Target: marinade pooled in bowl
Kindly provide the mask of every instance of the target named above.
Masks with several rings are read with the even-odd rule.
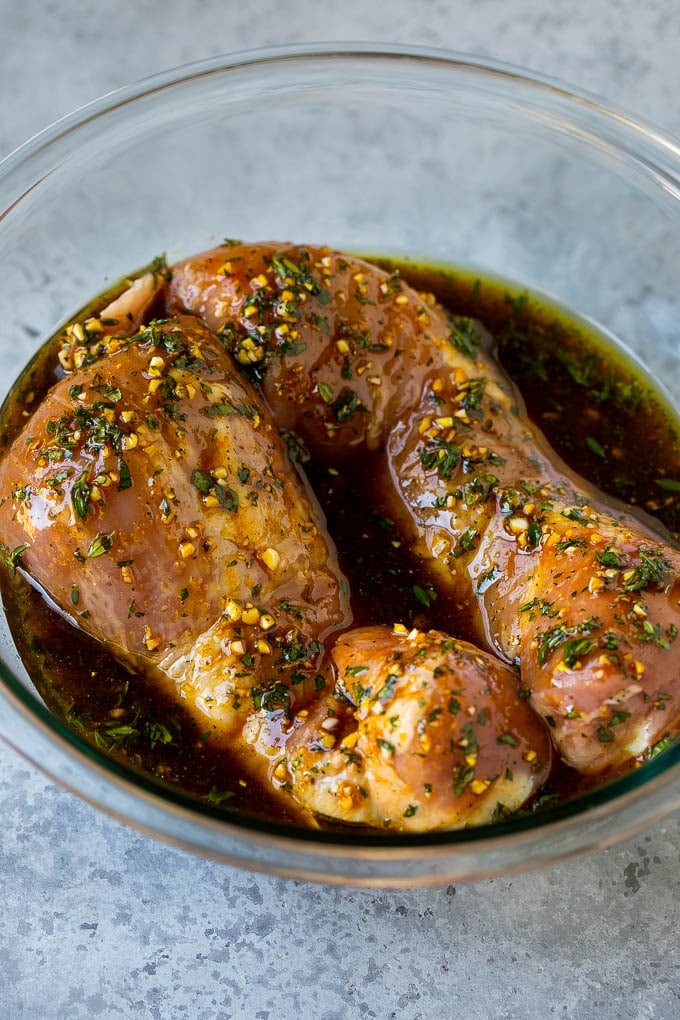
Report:
[[[609,496],[653,515],[660,522],[659,541],[673,542],[679,530],[680,445],[675,415],[640,368],[598,330],[543,298],[501,281],[470,272],[381,259],[389,300],[398,299],[405,284],[431,296],[452,313],[450,343],[474,365],[479,348],[491,342],[466,324],[478,321],[492,335],[502,366],[520,389],[531,419],[564,462]],[[216,727],[185,710],[185,705],[76,626],[85,612],[76,583],[71,586],[70,605],[59,607],[20,571],[22,549],[5,549],[11,570],[2,571],[3,600],[20,656],[49,708],[103,752],[191,795],[229,810],[302,824],[365,824],[365,817],[333,817],[311,799],[312,811],[285,794],[295,754],[309,753],[309,773],[324,772],[314,757],[333,749],[317,741],[287,754],[286,768],[273,756],[268,775],[252,774]],[[432,567],[384,496],[384,442],[345,462],[343,450],[330,458],[309,450],[305,439],[284,421],[282,431],[308,498],[320,505],[337,557],[338,575],[350,608],[338,639],[350,628],[400,627],[399,641],[416,632],[451,635],[451,642],[479,642],[479,625],[468,605],[441,589]],[[439,414],[437,386],[428,397],[432,413],[420,418],[420,466],[470,511],[495,498],[496,472],[489,454],[482,472],[454,431],[481,422],[485,385],[480,374],[462,384],[461,417]],[[306,287],[321,304],[314,326],[344,358],[340,390],[316,379],[317,400],[331,408],[338,430],[367,410],[348,382],[360,375],[379,388],[374,364],[386,346],[356,328],[329,332],[325,298],[290,260],[278,262],[285,322],[295,325],[296,290]],[[634,633],[639,645],[672,646],[676,634],[650,617],[636,593],[663,586],[667,569],[660,554],[650,546],[648,574],[639,571],[646,561],[627,564],[611,544],[603,543],[598,562],[603,572],[638,572],[624,587],[627,611],[640,615]],[[48,389],[65,373],[57,352],[64,330],[47,343],[16,385],[2,412],[3,449],[7,448]],[[659,752],[672,736],[670,731],[624,763],[592,775],[564,763],[559,752],[519,810],[528,811],[572,797]],[[546,661],[562,648],[574,656],[591,654],[598,629],[595,615],[560,633],[559,606],[533,597],[518,611],[541,622],[537,654]],[[395,685],[390,671],[380,690],[362,694],[363,664],[348,658],[342,692],[352,710],[335,702],[321,732],[350,758],[356,752],[344,713],[361,713],[362,698],[387,706]],[[466,720],[457,731],[461,763],[452,770],[451,786],[480,795],[499,778],[476,775],[476,751],[485,723],[485,708],[465,703]],[[507,517],[528,556],[548,539],[535,486],[528,481],[521,492],[505,493]],[[273,684],[249,689],[255,710],[281,733],[273,745],[286,751],[289,689]],[[425,725],[434,732],[443,712],[459,717],[457,688],[452,683],[445,702],[430,705]],[[288,677],[293,675],[296,655],[309,666],[319,651],[290,641],[280,649]],[[606,746],[627,717],[625,706],[604,715],[597,739]],[[191,475],[205,505],[220,494],[210,473],[198,468]],[[410,822],[432,794],[426,780],[401,813]],[[477,536],[467,527],[450,554],[455,560],[474,553]],[[145,317],[163,323],[178,310],[161,295]],[[240,613],[252,606],[263,620],[266,607],[258,606],[258,591],[235,593]],[[381,729],[376,752],[389,764],[398,752]],[[258,387],[265,377],[260,363],[243,356],[240,361]],[[245,350],[227,329],[220,333],[238,363]],[[227,514],[244,494],[229,488],[219,496]],[[96,300],[74,322],[94,316],[111,300],[111,294]],[[602,655],[619,656],[612,630],[604,631]],[[236,414],[227,401],[211,404],[216,419]],[[476,594],[497,581],[490,570],[476,579]],[[295,358],[297,340],[284,339],[283,357]],[[496,742],[512,747],[518,738],[510,731],[501,733]],[[501,819],[510,813],[499,796],[492,818]],[[237,479],[246,488],[252,468],[242,463]],[[516,681],[521,701],[530,697],[518,674]],[[117,404],[116,394],[103,392],[102,404]],[[330,678],[316,674],[320,693]],[[131,617],[144,612],[131,598]],[[578,504],[573,507],[574,527],[580,526]],[[566,552],[579,554],[580,536]],[[657,712],[667,711],[667,699],[660,697]],[[407,827],[395,818],[394,829]]]

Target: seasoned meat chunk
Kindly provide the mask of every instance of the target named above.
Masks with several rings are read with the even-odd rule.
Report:
[[[517,676],[495,657],[439,632],[405,632],[405,628],[369,627],[351,631],[337,642],[332,653],[338,672],[340,688],[335,698],[320,700],[286,745],[286,778],[301,801],[325,817],[406,831],[440,830],[497,820],[524,804],[548,777],[552,750],[545,725],[517,695]]]
[[[494,357],[491,338],[477,322],[449,315],[430,298],[363,260],[321,248],[266,244],[227,246],[188,259],[174,268],[168,299],[171,307],[193,310],[218,331],[238,362],[258,376],[277,422],[299,434],[314,457],[343,463],[367,450],[384,450],[377,488],[383,493],[383,511],[395,520],[440,592],[451,600],[454,618],[468,618],[478,640],[505,660],[520,665],[523,688],[535,710],[546,719],[559,752],[568,764],[591,774],[618,767],[677,729],[680,721],[680,604],[680,553],[657,528],[601,494],[565,466],[531,425],[520,397]]]

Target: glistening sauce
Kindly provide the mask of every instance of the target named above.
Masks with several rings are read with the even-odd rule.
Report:
[[[520,386],[531,416],[566,462],[609,494],[653,512],[676,536],[680,526],[680,443],[677,424],[652,387],[599,334],[557,309],[489,279],[406,263],[398,267],[409,284],[433,292],[450,310],[479,319],[496,336],[503,365]],[[51,710],[87,741],[126,764],[209,803],[233,810],[285,820],[280,803],[235,769],[224,746],[185,714],[176,703],[148,689],[143,677],[132,675],[95,642],[75,630],[17,575],[12,582],[2,571],[3,596],[13,634],[26,667]],[[381,493],[374,491],[372,461],[367,456],[360,471],[340,472],[308,462],[303,468],[323,508],[350,585],[355,624],[400,622],[422,628],[433,626],[466,638],[465,621],[451,621],[450,604],[438,595],[409,554],[393,522],[381,509]],[[29,392],[36,403],[58,375],[53,346],[48,345],[26,371],[3,415],[3,442],[9,442],[23,423]],[[569,797],[584,787],[585,779],[559,766],[538,800]]]

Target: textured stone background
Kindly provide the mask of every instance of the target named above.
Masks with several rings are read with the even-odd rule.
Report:
[[[345,890],[239,872],[160,845],[117,824],[57,788],[8,748],[0,747],[0,1018],[176,1017],[227,1018],[445,1018],[673,1018],[680,1015],[680,955],[677,938],[680,820],[676,817],[619,847],[536,874],[432,890],[374,891]],[[224,52],[281,42],[372,39],[443,46],[517,62],[593,90],[670,131],[680,133],[680,7],[672,0],[597,0],[551,4],[538,0],[414,0],[306,2],[302,0],[204,0],[124,0],[100,6],[80,0],[0,0],[0,157],[55,118],[111,89],[172,65]]]

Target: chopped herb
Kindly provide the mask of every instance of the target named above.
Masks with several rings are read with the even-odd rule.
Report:
[[[531,613],[530,619],[534,619],[535,615],[534,610],[538,610],[539,614],[553,618],[558,615],[559,610],[553,608],[553,603],[537,597],[520,606],[518,612],[522,613],[527,612]]]
[[[467,753],[476,753],[478,749],[478,742],[471,722],[467,722],[463,727],[464,739],[464,744]]]
[[[626,591],[636,591],[641,590],[651,585],[662,586],[668,571],[672,565],[661,551],[641,545],[639,549],[640,564],[632,569],[630,576],[624,576],[624,582],[623,586]]]
[[[269,713],[271,713],[282,710],[288,714],[291,702],[291,695],[290,691],[286,685],[281,683],[275,683],[272,687],[265,689],[258,687],[253,687],[251,693],[255,710],[262,709]]]
[[[674,738],[670,735],[666,735],[649,748],[643,755],[644,760],[651,760],[667,749],[672,743]]]
[[[616,651],[619,646],[619,639],[615,633],[608,631],[602,635],[601,642],[601,646],[607,650]]]
[[[582,512],[582,511],[574,507],[570,507],[561,511],[562,516],[570,520],[583,524],[588,524],[588,519]]]
[[[330,327],[327,318],[312,312],[310,317],[315,326],[328,337],[330,337]]]
[[[606,453],[604,449],[600,443],[592,436],[588,436],[586,439],[586,444],[590,450],[598,456],[602,458],[606,458]]]
[[[87,558],[95,558],[108,553],[114,544],[115,540],[115,531],[108,533],[100,533],[94,538],[89,547],[87,554]]]
[[[231,791],[220,790],[216,787],[212,787],[209,793],[205,795],[203,799],[212,804],[216,805],[220,805],[231,799],[236,795]]]
[[[437,438],[428,439],[420,451],[420,459],[423,466],[427,469],[436,468],[438,476],[443,479],[447,479],[451,477],[460,460],[461,454],[460,448],[451,442]]]
[[[555,544],[554,549],[561,551],[565,551],[580,547],[584,548],[588,547],[585,538],[575,538],[561,541]]]
[[[592,616],[582,623],[571,627],[559,624],[552,628],[539,634],[537,638],[539,651],[538,658],[541,665],[545,663],[552,651],[579,635],[587,635],[600,628],[601,624]],[[569,653],[575,663],[574,647]]]
[[[392,697],[394,690],[399,678],[396,674],[389,674],[384,684],[376,694],[376,699],[382,703],[389,700]]]
[[[476,541],[478,535],[478,528],[470,527],[460,536],[453,550],[453,556],[457,558],[475,549]]]
[[[221,507],[231,512],[236,513],[239,508],[239,497],[236,491],[228,487],[216,484],[213,490],[216,497]]]
[[[12,493],[12,498],[24,502],[28,508],[31,506],[31,498],[32,492],[31,487],[27,485],[16,489]],[[64,472],[57,473],[61,476],[60,480],[63,481],[66,476]],[[51,484],[59,484],[56,475]]]
[[[595,642],[590,637],[578,637],[567,641],[564,645],[562,655],[565,664],[569,669],[573,669],[576,665],[580,658],[589,654],[595,646]]]
[[[471,319],[460,318],[454,323],[448,339],[452,346],[469,358],[475,358],[475,350],[479,343],[479,336],[473,320]]]
[[[206,407],[205,411],[208,416],[212,418],[217,417],[229,417],[243,414],[242,408],[241,410],[235,405],[228,401],[222,401],[222,402]]]
[[[126,462],[120,456],[119,461],[119,478],[118,491],[124,491],[132,486],[132,480],[129,468]]]
[[[412,589],[414,596],[418,602],[427,608],[429,608],[436,599],[437,595],[436,591],[429,585],[425,588],[415,584]]]
[[[529,525],[527,532],[527,544],[534,548],[538,546],[541,540],[542,534],[542,530],[539,524],[534,519]]]
[[[357,411],[365,411],[366,409],[360,401],[356,392],[350,389],[344,388],[339,395],[330,406],[338,423],[344,423],[350,420]]]
[[[74,483],[71,489],[71,500],[76,516],[81,520],[85,520],[89,509],[91,509],[91,486],[87,480],[87,476],[84,472]]]
[[[478,578],[476,586],[476,594],[479,595],[483,594],[500,576],[500,572],[497,566],[493,565],[491,568]]]
[[[214,483],[210,474],[200,469],[196,469],[192,471],[191,478],[191,484],[198,489],[202,493],[207,495],[213,487]]]
[[[474,769],[469,766],[465,766],[461,765],[453,769],[453,786],[455,796],[459,798],[474,777]]]
[[[618,551],[608,544],[604,550],[597,550],[595,555],[598,562],[603,566],[607,568],[614,568],[618,569],[624,566],[624,562]]]
[[[173,735],[169,728],[162,723],[149,721],[145,725],[146,732],[151,750],[159,743],[165,745],[173,742]]]

